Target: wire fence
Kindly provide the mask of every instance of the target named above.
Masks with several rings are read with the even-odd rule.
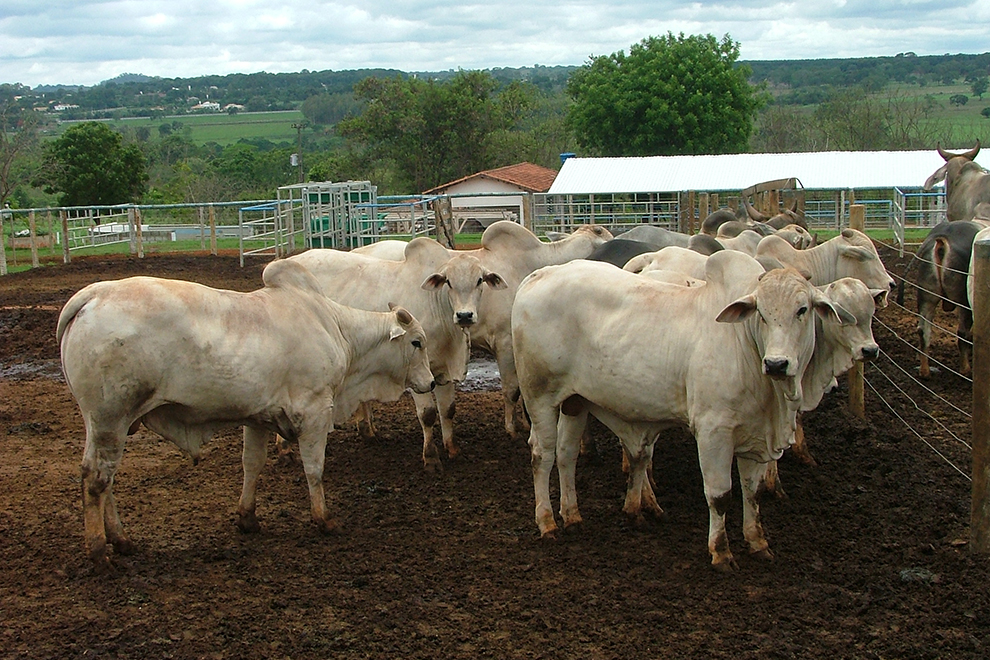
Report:
[[[919,293],[923,291],[946,306],[969,314],[969,307],[947,297],[945,292],[919,288],[916,275],[920,266],[935,264],[915,255],[917,245],[910,246],[904,257],[899,257],[900,246],[875,240],[888,270],[905,293],[904,305],[891,300],[887,308],[878,311],[874,321],[874,332],[881,349],[880,356],[864,370],[865,385],[882,407],[902,423],[913,438],[936,455],[964,479],[971,481],[972,446],[968,440],[972,435],[972,377],[958,368],[958,343],[972,347],[971,342],[958,338],[953,317],[944,308],[936,310],[935,318],[930,319],[932,332],[928,358],[933,367],[928,378],[920,377],[919,366],[922,355],[918,327],[923,321],[917,305]],[[964,277],[969,273],[947,269]],[[909,271],[908,266],[913,259],[915,264]]]

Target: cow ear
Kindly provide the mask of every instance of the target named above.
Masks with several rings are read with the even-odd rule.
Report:
[[[783,263],[778,259],[769,255],[764,254],[756,257],[756,259],[764,269],[766,272],[777,269],[781,269],[785,267]]]
[[[886,307],[888,303],[888,299],[889,289],[870,289],[870,292],[874,299],[876,306],[882,308]]]
[[[825,320],[831,320],[837,323],[841,326],[856,325],[857,319],[853,314],[837,303],[828,298],[829,297],[817,289],[813,289],[812,296],[812,304],[815,312]]]
[[[390,310],[395,312],[399,324],[405,327],[409,326],[413,321],[411,313],[404,308],[389,302]]]
[[[946,176],[948,164],[947,163],[941,167],[926,180],[922,189],[929,192],[935,184],[944,180]]]
[[[393,340],[403,336],[406,334],[406,330],[400,325],[393,325],[390,330],[389,340]]]
[[[750,317],[756,310],[756,299],[755,295],[751,294],[735,301],[723,309],[715,319],[717,322],[728,323],[735,323],[743,321]]]
[[[440,273],[435,273],[426,278],[422,285],[422,289],[430,291],[435,291],[440,289],[447,281],[446,276]]]
[[[871,260],[873,257],[873,253],[868,249],[862,246],[851,246],[845,245],[840,247],[840,254],[844,257],[848,257],[863,262]]]
[[[551,230],[544,233],[546,237],[550,242],[556,242],[565,239],[570,235],[566,233]]]
[[[498,273],[488,272],[483,277],[484,281],[493,289],[497,290],[506,289],[508,285]]]

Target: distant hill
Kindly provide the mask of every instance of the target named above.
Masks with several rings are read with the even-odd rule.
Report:
[[[457,70],[426,72],[406,72],[390,69],[304,71],[293,73],[256,73],[201,76],[192,78],[163,78],[128,72],[91,87],[60,85],[39,86],[30,91],[37,97],[25,101],[67,106],[74,109],[61,115],[65,119],[111,118],[122,116],[163,116],[176,112],[184,112],[195,103],[208,100],[225,105],[234,104],[250,111],[297,110],[305,99],[322,94],[350,96],[356,83],[367,77],[413,76],[444,80],[456,75]],[[783,103],[818,103],[829,88],[856,87],[878,90],[891,83],[925,86],[969,82],[990,73],[990,53],[922,56],[907,52],[890,57],[749,61],[738,63],[752,68],[751,83],[763,83]],[[569,78],[578,66],[536,66],[530,67],[486,69],[500,83],[524,79],[548,94],[563,94]],[[22,95],[25,88],[18,87],[17,93]]]

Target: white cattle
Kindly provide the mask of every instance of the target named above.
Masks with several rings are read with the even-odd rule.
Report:
[[[624,270],[635,273],[643,273],[653,270],[670,270],[679,272],[697,279],[704,279],[706,264],[709,257],[690,249],[674,246],[668,246],[656,252],[644,254],[633,258],[624,266]]]
[[[511,309],[516,290],[526,276],[544,266],[560,264],[587,257],[600,245],[612,239],[612,235],[607,229],[594,225],[580,226],[572,233],[550,243],[541,242],[532,232],[512,221],[498,221],[488,227],[482,237],[482,248],[463,252],[475,257],[489,270],[500,273],[507,284],[505,289],[485,296],[481,301],[479,322],[469,329],[472,346],[490,352],[495,356],[499,371],[504,404],[506,432],[515,437],[517,425],[524,425],[516,416],[516,403],[519,397],[519,385],[514,362],[511,334]]]
[[[973,308],[973,300],[974,278],[975,243],[981,241],[990,240],[990,227],[986,227],[978,231],[974,237],[973,242],[974,246],[971,252],[968,270],[967,283],[967,299],[971,311]]]
[[[759,519],[757,492],[769,460],[776,460],[792,440],[804,371],[814,349],[814,315],[849,316],[792,268],[767,272],[752,258],[734,251],[721,251],[707,258],[706,286],[686,287],[661,283],[598,263],[581,261],[537,271],[520,286],[512,311],[512,335],[523,398],[532,422],[531,443],[537,523],[543,536],[554,536],[557,529],[549,499],[549,473],[556,459],[560,477],[561,513],[565,526],[581,522],[573,479],[580,438],[589,411],[616,433],[631,461],[624,512],[639,519],[643,508],[661,513],[646,474],[657,435],[670,426],[686,425],[695,435],[710,514],[709,545],[713,565],[721,569],[735,567],[725,531],[725,515],[731,494],[731,462],[736,458],[744,497],[744,534],[752,553],[768,558],[772,556]]]
[[[740,233],[733,237],[725,237],[717,236],[715,240],[726,249],[740,251],[750,256],[755,256],[757,248],[760,242],[764,237],[756,232],[747,230]]]
[[[393,261],[351,252],[314,249],[289,258],[305,267],[314,274],[328,296],[339,303],[367,310],[385,310],[390,303],[401,304],[421,321],[427,336],[432,370],[437,380],[436,403],[430,393],[413,395],[423,434],[423,464],[429,471],[441,467],[439,455],[433,440],[433,428],[439,412],[443,442],[449,457],[455,456],[459,450],[454,440],[453,425],[455,383],[464,379],[470,350],[467,331],[485,319],[481,301],[496,290],[505,289],[505,282],[499,274],[481,264],[477,258],[466,252],[451,252],[431,238],[419,237],[406,244],[403,261]],[[487,295],[481,295],[486,288],[493,289]]]
[[[385,239],[351,250],[352,253],[361,254],[387,260],[400,261],[404,259],[405,255],[405,249],[408,244],[407,241],[392,239]]]
[[[90,284],[72,297],[60,313],[57,330],[65,379],[82,412],[87,435],[81,468],[86,546],[97,565],[106,564],[108,541],[121,554],[133,549],[123,530],[112,490],[126,435],[143,423],[197,459],[201,448],[219,428],[244,425],[244,483],[238,509],[238,525],[245,531],[257,530],[255,491],[271,432],[298,439],[311,498],[312,518],[323,528],[332,529],[335,524],[326,507],[322,481],[327,434],[365,399],[397,400],[407,386],[425,393],[433,387],[422,326],[404,309],[382,314],[350,309],[327,300],[315,279],[299,265],[282,259],[269,264],[263,272],[264,288],[248,294],[221,290],[183,281],[141,277]]]
[[[836,378],[850,369],[856,361],[873,361],[880,353],[872,332],[872,322],[877,305],[885,303],[888,290],[870,289],[857,278],[844,278],[820,288],[829,299],[852,315],[854,322],[838,323],[833,320],[816,318],[815,348],[802,382],[801,412],[813,411],[819,404],[825,393],[836,385]],[[765,484],[767,488],[782,497],[783,491],[779,485],[776,460],[769,463]],[[814,463],[804,446],[803,430],[799,420],[795,432],[794,450],[804,459]]]
[[[881,261],[872,241],[862,232],[848,228],[842,230],[839,235],[819,245],[800,251],[778,235],[764,237],[758,247],[756,258],[766,266],[775,261],[784,266],[791,266],[810,275],[812,285],[824,285],[845,277],[853,277],[862,281],[870,288],[891,290],[894,282]]]

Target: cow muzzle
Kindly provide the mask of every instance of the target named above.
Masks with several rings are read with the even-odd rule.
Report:
[[[423,394],[431,392],[435,389],[436,385],[436,380],[434,379],[429,382],[428,386],[421,385],[417,387],[416,384],[411,385],[411,389],[418,394]]]
[[[861,349],[861,357],[860,359],[867,362],[875,360],[879,355],[879,347],[875,344],[870,346],[866,346]]]
[[[457,325],[461,327],[470,327],[476,323],[476,317],[473,311],[456,311],[455,316]]]
[[[777,357],[766,357],[763,361],[763,370],[765,374],[775,379],[782,379],[788,377],[790,362],[787,358]]]

